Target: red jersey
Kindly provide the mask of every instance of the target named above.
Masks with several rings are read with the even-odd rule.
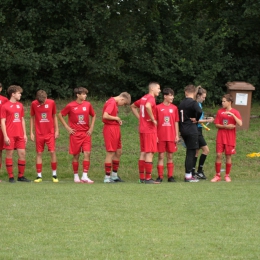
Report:
[[[216,142],[218,143],[225,144],[233,146],[237,145],[236,144],[236,128],[232,129],[218,129],[217,133],[217,137]],[[216,124],[225,125],[232,124],[236,125],[236,122],[232,115],[228,115],[223,113],[226,112],[226,109],[222,108],[218,110],[214,123]],[[233,113],[238,119],[242,119],[241,118],[240,112],[233,108],[232,108],[229,112]]]
[[[105,111],[106,112],[111,116],[113,116],[117,117],[118,113],[118,107],[116,102],[114,98],[112,97],[109,99],[108,99],[104,105],[102,115],[103,115]],[[115,125],[119,125],[119,122],[115,120],[108,120],[103,118],[103,116],[102,117],[102,121],[104,124]]]
[[[157,116],[157,132],[158,140],[161,141],[175,141],[176,135],[175,122],[179,122],[179,117],[178,110],[176,106],[172,104],[166,105],[162,103],[156,106]]]
[[[24,135],[24,133],[22,123],[22,119],[24,116],[24,109],[22,103],[18,102],[13,103],[8,100],[7,102],[2,105],[1,112],[1,118],[5,118],[6,120],[5,125],[6,123],[6,131],[8,136],[11,137],[18,137],[16,136],[23,137]]]
[[[73,101],[68,104],[67,104],[65,108],[61,110],[61,115],[64,116],[68,115],[68,123],[71,128],[76,130],[77,131],[88,131],[89,129],[89,116],[94,116],[95,114],[94,110],[92,106],[89,101],[84,101],[80,104],[75,101]]]
[[[9,100],[5,97],[1,95],[0,96],[0,108],[1,110],[1,106]]]
[[[156,118],[156,105],[155,98],[150,94],[146,94],[140,99],[135,102],[134,103],[135,106],[139,108],[140,112],[139,125],[139,132],[142,133],[155,133],[157,132],[157,128],[151,120],[151,119],[147,112],[145,107],[146,103],[150,103],[152,108],[152,112],[154,116],[155,120]]]
[[[43,135],[54,134],[55,130],[54,125],[53,115],[57,114],[56,113],[56,105],[54,101],[50,99],[46,99],[45,103],[44,104],[40,104],[38,100],[34,100],[31,104],[31,106],[30,115],[35,117],[35,133],[38,135]]]

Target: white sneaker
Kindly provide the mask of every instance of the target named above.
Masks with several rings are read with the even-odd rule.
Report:
[[[81,183],[83,182],[79,179],[74,179],[74,183]]]
[[[95,182],[93,181],[87,177],[88,178],[81,179],[81,182],[85,183],[92,184]]]
[[[104,183],[115,183],[115,181],[113,179],[109,178],[104,177],[106,178],[104,178]]]

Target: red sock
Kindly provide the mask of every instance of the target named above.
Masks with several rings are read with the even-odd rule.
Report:
[[[108,176],[110,176],[112,165],[111,163],[105,163],[105,174]]]
[[[152,169],[153,165],[152,162],[145,162],[145,174],[146,172],[145,176],[146,180],[150,180],[151,178]]]
[[[0,163],[0,170],[2,167],[2,163]]]
[[[145,179],[145,173],[144,175],[145,165],[145,161],[144,160],[140,160],[138,161],[139,175],[140,180],[141,179]]]
[[[159,177],[160,179],[164,179],[163,178],[164,172],[163,174],[164,166],[162,165],[157,165],[158,178]]]
[[[167,163],[167,172],[168,178],[169,178],[173,176],[174,168],[174,163]]]
[[[90,161],[83,160],[83,172],[86,173],[88,172],[90,165]]]
[[[18,177],[23,177],[24,176],[25,166],[25,160],[19,160],[18,158]]]
[[[78,170],[79,164],[78,162],[72,162],[72,165],[74,174],[78,174]]]
[[[14,177],[13,172],[13,162],[12,158],[7,158],[5,159],[6,169],[9,176],[9,178],[13,178]]]
[[[113,172],[117,172],[119,167],[119,164],[120,162],[116,160],[113,160],[112,162],[112,166]]]
[[[229,163],[226,163],[226,175],[229,175],[231,170],[231,165],[233,164]]]
[[[215,165],[216,175],[219,176],[220,176],[221,167],[221,163],[217,163],[216,161]]]
[[[52,162],[51,165],[51,167],[53,171],[57,170],[57,162]]]
[[[36,164],[36,171],[37,173],[41,173],[42,171],[42,164]]]

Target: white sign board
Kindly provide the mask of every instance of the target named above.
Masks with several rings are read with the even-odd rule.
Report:
[[[235,104],[237,105],[241,105],[246,106],[248,101],[248,94],[244,93],[236,93],[236,99]]]

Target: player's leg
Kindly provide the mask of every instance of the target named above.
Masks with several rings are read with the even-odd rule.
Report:
[[[91,153],[92,141],[91,136],[85,135],[85,132],[84,135],[82,137],[83,140],[82,145],[83,155],[84,155],[82,164],[83,170],[82,177],[81,179],[83,183],[93,184],[94,182],[89,178],[88,173],[90,166],[90,159]]]
[[[55,135],[53,134],[51,134],[46,137],[45,142],[48,148],[49,154],[50,152],[51,162],[52,176],[52,180],[54,183],[58,183],[59,181],[57,177],[57,159],[56,152]],[[43,149],[44,151],[44,148]]]
[[[199,154],[200,149],[197,149],[196,152],[193,163],[192,176],[196,177],[195,176],[196,168],[196,165]]]
[[[37,152],[36,155],[36,168],[37,176],[35,180],[33,181],[36,183],[42,182],[42,152]]]
[[[140,183],[144,183],[145,179],[145,155],[146,153],[144,151],[144,134],[140,133],[139,132],[140,148],[140,155],[138,163],[139,175],[139,181]]]
[[[167,158],[167,172],[168,182],[175,182],[174,175],[174,170],[173,153],[175,153],[177,150],[177,146],[175,142],[169,141],[166,146]]]
[[[8,149],[6,149],[6,156],[5,161],[6,169],[8,174],[9,180],[10,183],[14,183],[15,182],[14,178],[13,169],[13,154],[14,150]]]
[[[196,174],[195,174],[197,178],[206,180],[206,177],[204,173],[203,169],[207,156],[209,153],[209,147],[206,145],[201,147],[202,152],[200,156],[199,161],[198,170]]]
[[[18,179],[16,180],[23,182],[30,182],[30,180],[28,180],[25,176],[24,178],[25,166],[26,162],[25,157],[26,153],[24,148],[20,149],[21,148],[17,148],[18,160]]]
[[[231,154],[227,154],[225,155],[226,157],[226,166],[225,181],[227,182],[231,182],[230,174],[232,163],[231,158]]]
[[[217,182],[221,180],[221,167],[222,155],[224,151],[224,145],[220,143],[217,143],[216,146],[216,154],[215,167],[215,171],[216,173],[214,177],[211,181],[212,182]]]
[[[72,165],[74,178],[74,182],[77,183],[81,183],[81,181],[79,177],[79,159],[80,155],[79,153],[77,154],[73,154],[72,161]]]
[[[164,154],[166,151],[166,141],[161,141],[157,142],[158,157],[157,168],[157,172],[158,176],[156,180],[156,181],[161,182],[163,181],[164,171]]]
[[[112,160],[115,154],[115,151],[106,151],[106,155],[104,164],[105,170],[104,184],[105,183],[112,183],[114,182],[111,177],[112,165]]]

